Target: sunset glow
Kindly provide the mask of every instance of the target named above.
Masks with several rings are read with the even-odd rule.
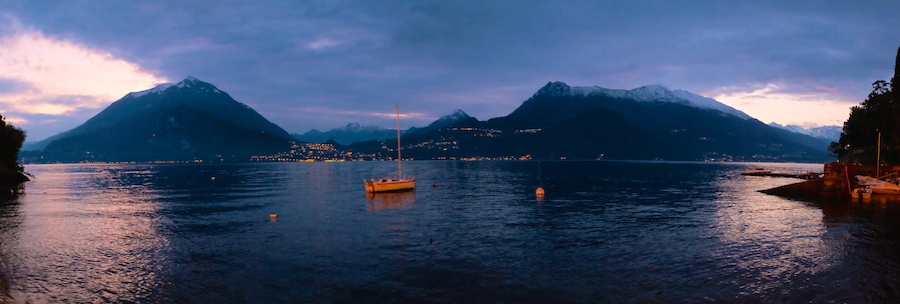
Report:
[[[124,60],[102,51],[92,49],[67,41],[46,36],[39,32],[29,31],[0,38],[0,80],[6,84],[5,89],[0,92],[0,111],[16,113],[63,115],[82,108],[100,108],[130,92],[146,89],[167,80],[143,69],[136,64]],[[23,119],[20,123],[28,123]]]
[[[777,122],[781,124],[791,124],[806,127],[815,127],[825,125],[841,125],[849,115],[851,105],[860,101],[835,100],[837,96],[833,94],[834,88],[816,87],[820,92],[798,93],[783,92],[778,85],[767,84],[758,88],[749,90],[738,90],[727,92],[710,91],[703,94],[742,111],[764,123]]]

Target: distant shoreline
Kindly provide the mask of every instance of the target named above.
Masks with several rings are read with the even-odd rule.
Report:
[[[676,160],[610,159],[530,159],[526,160],[510,159],[506,160],[502,159],[478,159],[474,160],[464,159],[405,159],[404,162],[428,162],[432,161],[443,162],[625,162],[648,163],[676,163],[699,164],[746,164],[750,165],[779,164],[823,164],[835,161],[831,159],[827,162],[777,161],[715,161],[693,160]],[[169,165],[173,164],[196,165],[241,164],[280,163],[339,163],[370,162],[396,162],[396,160],[380,160],[327,161],[249,161],[215,162],[179,161],[154,161],[90,162],[53,162],[41,163],[37,162],[23,163],[24,166],[31,165]]]

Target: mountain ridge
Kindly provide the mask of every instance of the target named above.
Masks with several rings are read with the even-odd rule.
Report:
[[[86,158],[105,161],[158,160],[212,158],[216,156],[242,158],[250,155],[271,153],[288,149],[293,138],[280,127],[269,121],[247,105],[233,99],[230,95],[211,84],[192,77],[188,77],[176,84],[161,84],[148,90],[128,93],[79,126],[51,137],[39,143],[46,155],[72,159]]]
[[[349,123],[343,127],[335,128],[324,132],[314,129],[312,129],[302,134],[292,134],[293,137],[302,142],[310,142],[323,143],[332,140],[341,145],[347,145],[362,141],[381,140],[387,139],[392,137],[396,138],[396,130],[388,129],[383,127],[370,125],[362,125],[358,123]]]
[[[451,113],[452,114],[445,115],[436,120],[427,126],[422,128],[412,127],[405,131],[404,134],[410,134],[408,135],[419,134],[425,134],[425,133],[441,129],[451,125],[457,124],[463,121],[472,120],[478,120],[460,109],[458,109]]]
[[[601,95],[619,99],[628,99],[643,102],[671,102],[687,104],[694,107],[718,110],[724,113],[734,115],[746,119],[752,119],[752,117],[741,111],[713,99],[692,93],[688,91],[679,89],[673,90],[661,85],[648,85],[639,87],[629,90],[610,89],[598,86],[570,86],[563,82],[557,81],[549,83],[537,91],[534,96],[543,94],[554,95],[567,95],[580,96],[584,97],[594,95]]]
[[[404,133],[404,142],[417,143],[404,148],[404,156],[438,159],[481,157],[552,159],[643,159],[688,160],[768,161],[821,161],[830,157],[825,149],[828,143],[808,136],[774,128],[721,103],[686,91],[679,93],[661,86],[646,86],[631,90],[614,91],[598,87],[571,87],[561,82],[548,82],[507,116],[492,118],[486,121],[471,119],[459,121],[450,128],[433,129],[420,133]],[[364,153],[377,153],[384,145],[355,145]]]
[[[843,126],[822,126],[806,128],[796,125],[782,125],[771,121],[768,125],[778,128],[784,129],[793,132],[827,140],[834,142],[838,141],[843,130]]]
[[[459,109],[422,128],[411,128],[403,133],[405,147],[404,156],[416,158],[497,157],[593,159],[727,160],[732,161],[818,161],[828,158],[824,140],[767,125],[737,110],[712,99],[682,90],[672,90],[659,85],[648,85],[629,90],[613,90],[597,86],[575,87],[557,81],[547,83],[508,115],[481,121]],[[174,84],[161,84],[147,90],[129,93],[78,127],[54,136],[44,150],[73,159],[89,154],[92,160],[150,160],[163,158],[186,159],[228,155],[233,159],[265,154],[272,155],[287,150],[287,143],[307,135],[320,137],[307,142],[333,142],[342,146],[350,145],[353,155],[384,153],[385,141],[396,138],[396,130],[353,123],[325,132],[310,130],[303,135],[289,134],[245,104],[236,101],[213,85],[191,77]],[[368,133],[369,138],[341,138],[350,134]]]

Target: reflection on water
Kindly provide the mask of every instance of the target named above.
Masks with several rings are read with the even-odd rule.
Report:
[[[812,205],[790,201],[773,199],[769,196],[755,191],[769,186],[754,189],[746,186],[750,183],[765,183],[770,181],[755,177],[736,177],[719,179],[718,183],[723,195],[716,203],[715,227],[722,242],[728,247],[715,253],[724,261],[729,261],[722,267],[735,275],[730,282],[719,284],[734,284],[747,299],[763,300],[767,296],[796,292],[791,282],[803,282],[831,268],[838,260],[841,249],[829,243],[826,228],[822,220],[822,210]]]
[[[631,162],[447,162],[411,162],[408,169],[424,186],[413,192],[366,195],[358,186],[359,179],[386,174],[395,169],[390,162],[350,163],[206,165],[52,165],[27,167],[37,178],[29,184],[28,195],[0,203],[0,275],[9,285],[10,294],[21,302],[151,302],[182,303],[377,302],[625,302],[889,302],[900,298],[900,278],[896,277],[900,252],[900,202],[877,199],[867,202],[799,202],[766,195],[756,191],[795,182],[791,179],[742,176],[738,173],[761,164],[723,164]],[[786,172],[820,171],[821,165],[763,164],[769,170]],[[534,196],[538,184],[547,191],[543,199]]]
[[[366,197],[368,201],[365,208],[369,211],[375,211],[389,209],[402,209],[415,203],[415,191],[408,191],[404,192],[373,193],[366,192]]]
[[[4,212],[2,225],[4,234],[0,254],[6,275],[16,284],[12,294],[17,300],[29,302],[54,302],[133,301],[146,298],[162,287],[158,272],[165,266],[164,252],[168,246],[166,237],[157,234],[158,207],[157,196],[148,186],[150,172],[119,169],[97,170],[59,166],[47,166],[47,170],[64,174],[43,174],[36,172],[43,180],[39,183],[29,183],[29,195],[22,196]]]

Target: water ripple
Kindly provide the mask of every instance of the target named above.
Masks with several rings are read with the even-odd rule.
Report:
[[[47,165],[27,167],[38,179],[28,184],[29,195],[0,203],[0,277],[9,282],[9,293],[20,302],[204,302],[227,303],[292,302],[463,302],[570,303],[621,302],[888,302],[900,298],[896,257],[900,252],[900,206],[886,200],[867,203],[812,203],[787,200],[758,193],[793,180],[740,176],[740,171],[759,166],[783,172],[821,171],[821,165],[787,164],[727,164],[635,162],[411,162],[403,170],[417,177],[420,187],[410,194],[364,195],[361,180],[394,173],[394,162],[362,163],[197,165]],[[533,191],[540,184],[548,195],[537,199]]]

